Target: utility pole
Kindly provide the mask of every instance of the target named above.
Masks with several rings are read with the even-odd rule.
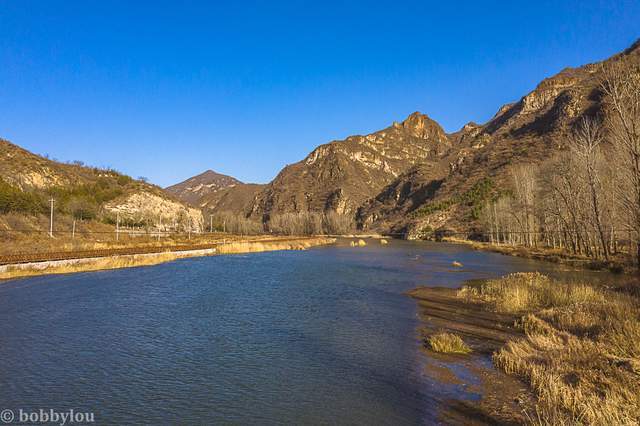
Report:
[[[116,229],[116,241],[119,241],[119,223],[120,219],[119,216],[119,212],[117,212]]]
[[[54,209],[54,200],[52,197],[50,200],[50,226],[49,235],[52,239],[53,237],[53,229]]]
[[[76,222],[76,221],[74,218],[73,222],[72,231],[72,239],[75,239]]]
[[[226,218],[223,222],[223,232],[226,233]]]
[[[210,233],[213,233],[212,223],[213,217],[213,215],[210,215]]]

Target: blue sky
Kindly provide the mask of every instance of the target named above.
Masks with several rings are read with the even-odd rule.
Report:
[[[423,1],[245,1],[241,2],[185,1],[0,1],[0,136],[32,151],[61,160],[81,160],[93,165],[114,167],[135,177],[144,176],[164,187],[210,168],[250,182],[269,182],[285,164],[297,162],[318,144],[380,129],[418,109],[436,120],[450,133],[469,121],[485,122],[502,104],[520,99],[542,79],[564,68],[601,60],[625,48],[640,37],[640,1],[433,2]]]

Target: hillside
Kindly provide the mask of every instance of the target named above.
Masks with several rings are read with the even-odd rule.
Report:
[[[81,163],[65,164],[36,155],[0,138],[0,217],[13,214],[25,219],[21,221],[1,219],[0,224],[4,229],[24,227],[38,222],[37,217],[49,213],[49,199],[53,198],[56,216],[67,216],[86,221],[95,221],[103,223],[114,223],[118,216],[122,224],[136,226],[157,225],[163,218],[165,227],[177,228],[191,225],[194,230],[202,227],[202,216],[199,210],[189,207],[158,187],[139,180],[135,180],[114,170],[86,167]]]
[[[232,177],[209,170],[177,184],[168,187],[164,190],[180,200],[200,209],[208,215],[228,214],[237,215],[243,218],[249,216],[257,195],[264,189],[265,185],[257,184],[246,184]]]
[[[358,216],[362,228],[399,232],[409,237],[415,237],[428,230],[446,227],[458,230],[471,230],[477,225],[478,209],[487,198],[510,188],[511,170],[519,164],[529,163],[541,166],[559,153],[566,150],[569,136],[578,121],[583,117],[603,116],[603,108],[599,85],[602,78],[602,66],[617,62],[626,67],[637,66],[640,62],[640,42],[636,42],[632,47],[602,63],[590,64],[577,68],[568,68],[542,82],[531,92],[515,103],[502,106],[493,118],[483,125],[470,123],[458,132],[448,135],[453,147],[445,157],[444,163],[448,168],[447,176],[433,175],[434,179],[430,184],[435,190],[420,194],[417,190],[395,204],[392,193],[388,187],[376,197],[376,201],[365,203]],[[422,174],[416,182],[415,175],[408,173],[399,177],[396,184],[411,185],[430,178]],[[385,211],[382,206],[394,205],[390,211]]]
[[[246,217],[250,214],[252,205],[255,203],[257,195],[265,188],[265,185],[259,184],[249,184],[241,183],[206,195],[201,198],[199,204],[202,209],[208,212],[215,213],[236,213]]]

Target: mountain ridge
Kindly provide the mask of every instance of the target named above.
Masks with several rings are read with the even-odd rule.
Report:
[[[422,230],[446,227],[472,229],[477,219],[473,212],[478,201],[452,202],[477,191],[494,192],[496,187],[508,186],[509,171],[518,163],[527,162],[541,163],[566,148],[567,138],[579,117],[601,115],[603,111],[598,86],[603,64],[616,62],[638,63],[640,55],[640,39],[628,48],[602,61],[577,67],[568,67],[544,79],[532,90],[516,101],[502,105],[488,121],[481,124],[469,122],[456,131],[448,133],[426,114],[414,112],[400,122],[394,122],[386,128],[363,135],[354,135],[317,146],[302,160],[284,167],[270,183],[255,187],[242,198],[226,205],[225,209],[266,225],[277,215],[309,212],[322,213],[333,212],[354,217],[360,230],[399,233],[409,238],[420,237]],[[219,202],[214,198],[206,204],[215,212]],[[234,195],[226,193],[230,200]]]

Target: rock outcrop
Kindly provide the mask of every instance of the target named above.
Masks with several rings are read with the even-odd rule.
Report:
[[[401,123],[395,123],[386,129],[364,136],[353,136],[341,141],[336,141],[318,147],[303,160],[298,163],[285,167],[271,183],[259,193],[250,209],[250,215],[255,218],[268,220],[271,215],[291,212],[322,211],[335,211],[341,214],[354,215],[359,207],[368,199],[374,196],[414,164],[438,160],[448,151],[451,145],[449,139],[441,127],[427,116],[416,112]]]
[[[123,222],[129,221],[135,223],[142,223],[153,224],[155,229],[159,229],[172,231],[177,230],[190,230],[193,232],[201,232],[204,228],[203,216],[200,209],[193,208],[178,201],[169,199],[149,192],[136,192],[123,197],[118,198],[108,203],[104,206],[104,210],[110,213],[112,217],[118,213]]]

